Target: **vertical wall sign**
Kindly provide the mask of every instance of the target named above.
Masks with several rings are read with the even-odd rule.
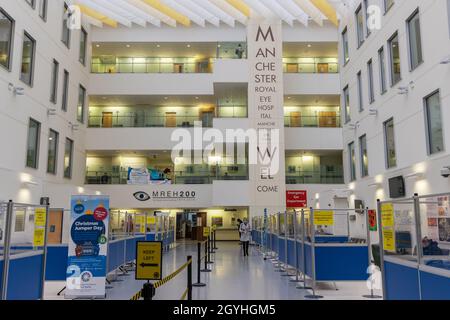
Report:
[[[109,228],[109,197],[105,196],[73,196],[71,202],[71,223],[68,253],[67,282],[66,280],[67,292],[66,297],[105,297],[106,290],[105,285],[107,269],[108,232]]]
[[[258,208],[253,208],[254,214],[261,215],[263,208],[268,208],[270,213],[274,211],[285,211],[286,202],[284,136],[284,112],[283,107],[284,103],[283,80],[282,47],[282,21],[277,19],[250,18],[248,25],[248,57],[250,68],[249,90],[248,94],[249,106],[249,117],[252,128],[257,131],[258,141],[257,145],[250,145],[249,147],[256,157],[256,164],[250,162],[250,178],[254,203],[258,204]]]

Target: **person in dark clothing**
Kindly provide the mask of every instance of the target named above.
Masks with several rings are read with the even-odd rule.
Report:
[[[423,255],[426,256],[437,256],[442,255],[442,251],[439,247],[437,242],[432,240],[427,237],[426,237],[422,239]]]
[[[108,184],[109,180],[109,175],[108,177],[107,173],[103,173],[105,174],[101,177],[101,184]]]
[[[251,238],[251,229],[250,224],[249,224],[247,219],[244,219],[243,223],[240,226],[240,232],[241,236],[240,240],[241,240],[243,246],[243,250],[244,256],[249,256],[249,245]]]

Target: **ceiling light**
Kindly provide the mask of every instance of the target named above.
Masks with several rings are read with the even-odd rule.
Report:
[[[308,44],[307,47],[310,48],[313,46],[310,44]]]
[[[168,100],[168,97],[164,97],[165,100]]]
[[[132,46],[128,44],[127,43],[126,47],[129,48]]]
[[[160,48],[162,46],[158,44],[157,47],[158,48]]]
[[[195,97],[196,100],[199,100],[199,97]]]
[[[186,46],[189,48],[192,46],[189,44]]]
[[[98,48],[101,46],[98,44],[95,46]]]

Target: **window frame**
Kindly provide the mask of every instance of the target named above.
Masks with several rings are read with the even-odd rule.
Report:
[[[386,72],[386,64],[385,66],[386,60],[386,55],[385,50],[383,45],[378,51],[379,70],[380,86],[380,91],[381,95],[385,94],[387,91]]]
[[[79,42],[80,47],[79,58],[79,62],[84,66],[86,66],[87,54],[88,36],[88,34],[86,30],[82,27],[81,26],[80,35],[80,44]],[[82,52],[81,47],[82,41],[84,38],[84,43],[83,60],[81,54]]]
[[[369,172],[369,165],[367,141],[367,134],[364,134],[359,137],[359,149],[360,155],[361,171],[360,173],[362,178],[367,177],[370,175]],[[367,156],[367,169],[364,162],[364,155],[362,142],[364,138],[365,144],[365,152]]]
[[[48,0],[40,0],[39,5],[39,15],[41,19],[45,22],[47,22],[48,6]]]
[[[33,118],[30,117],[28,122],[27,133],[26,155],[25,163],[25,167],[28,168],[38,170],[39,168],[40,147],[41,139],[41,132],[42,126],[41,122],[38,121]],[[30,144],[30,127],[32,123],[36,124],[37,128],[36,141],[34,142],[36,150],[34,160],[33,158],[34,166],[30,166],[28,162],[28,153],[29,149],[28,148]]]
[[[348,144],[348,153],[350,169],[350,181],[352,182],[357,180],[356,165],[356,155],[355,142],[353,141],[349,143]]]
[[[57,104],[58,93],[59,75],[59,66],[60,66],[59,62],[55,59],[53,59],[52,68],[51,83],[50,98],[50,102],[54,104]]]
[[[373,104],[375,101],[374,81],[373,72],[373,61],[371,58],[367,63],[367,67],[368,87],[368,96],[369,104]]]
[[[69,9],[69,8],[68,4],[64,1],[63,9],[62,29],[61,42],[65,45],[67,49],[70,49],[71,39],[71,29],[67,27],[67,22],[65,18],[66,14],[66,13]],[[67,44],[64,40],[64,37],[66,29],[67,29]]]
[[[67,137],[66,138],[65,142],[64,155],[64,171],[63,175],[65,179],[72,179],[73,168],[73,164],[74,146],[74,141],[71,139]],[[66,158],[66,154],[68,142],[70,142],[70,146],[71,146],[70,150],[69,159],[69,170],[67,175],[66,173],[66,161],[65,163]]]
[[[48,145],[47,162],[47,172],[48,174],[57,175],[58,156],[59,148],[59,132],[55,131],[57,130],[49,129],[49,141]],[[55,135],[55,149],[54,162],[53,167],[54,165],[54,171],[51,171],[49,167],[50,159],[50,138],[52,133],[56,134]]]
[[[78,93],[77,112],[77,121],[83,124],[85,123],[86,109],[86,103],[87,91],[85,87],[81,84],[80,83]],[[82,109],[81,116],[82,117],[79,117],[80,103],[80,97],[81,97],[80,93],[83,92],[83,102],[81,106],[81,111]]]
[[[348,39],[348,29],[349,28],[345,27],[342,32],[341,35],[342,42],[343,44],[342,48],[343,52],[344,66],[347,65],[350,60],[350,51]]]
[[[387,2],[389,0],[383,0],[384,8],[384,12],[385,14],[389,12],[391,8],[395,5],[395,1],[392,1],[390,5],[388,7]]]
[[[351,115],[350,96],[349,85],[346,85],[342,91],[343,93],[343,101],[344,106],[343,110],[344,114],[344,118],[345,124],[351,122]],[[349,103],[347,104],[347,99]],[[348,96],[348,100],[347,98]]]
[[[383,132],[385,148],[385,165],[387,170],[391,169],[396,168],[398,164],[397,153],[397,145],[395,141],[395,127],[394,118],[392,117],[387,120],[383,122]],[[395,164],[391,166],[389,162],[389,150],[387,131],[387,124],[392,121],[393,127],[394,136],[393,136],[395,156]]]
[[[359,112],[363,112],[365,108],[364,109],[363,92],[362,75],[362,71],[360,70],[357,74],[357,84],[358,96]]]
[[[365,41],[364,23],[365,15],[363,11],[362,4],[360,4],[355,11],[355,22],[357,42],[357,49],[361,48]],[[359,15],[361,15],[361,25],[359,22]]]
[[[64,68],[63,85],[63,89],[62,102],[61,107],[62,111],[67,112],[68,102],[69,97],[70,77],[70,72],[65,69]]]
[[[445,126],[443,125],[442,110],[442,99],[440,89],[437,89],[423,98],[424,111],[425,129],[426,138],[427,144],[427,156],[431,156],[442,153],[446,151],[445,144]],[[438,95],[439,105],[441,116],[441,127],[442,133],[443,149],[440,151],[432,152],[432,143],[431,138],[432,140],[430,121],[430,114],[429,110],[428,99],[432,97],[437,94]]]
[[[394,67],[394,63],[393,48],[392,44],[393,39],[397,38],[398,42],[397,41],[398,45],[399,57],[401,56],[400,49],[400,44],[398,31],[396,31],[388,40],[389,55],[390,77],[390,81],[391,87],[393,87],[402,81],[401,62],[401,60],[399,61],[400,67],[399,79],[396,81],[394,81],[394,76],[395,72]]]
[[[11,25],[10,30],[9,41],[8,52],[8,56],[7,65],[0,64],[0,66],[7,70],[7,71],[11,72],[12,68],[13,52],[14,45],[15,25],[15,21],[1,6],[0,9],[0,13],[6,17],[10,22]]]
[[[30,75],[30,81],[29,83],[23,79],[22,74],[24,73],[20,72],[20,81],[21,81],[25,84],[30,87],[33,87],[34,81],[35,66],[36,50],[37,43],[35,39],[26,31],[24,29],[24,37],[22,41],[22,48],[21,67],[23,64],[23,57],[25,41],[25,37],[26,37],[30,40],[31,40],[33,47],[31,58]]]
[[[409,70],[410,72],[414,71],[424,63],[423,51],[422,40],[422,31],[421,25],[420,12],[419,8],[416,8],[406,21],[406,28],[407,40],[408,50]],[[417,65],[413,65],[413,51],[411,37],[411,24],[410,24],[415,17],[418,17],[419,25],[419,31],[420,35],[419,39],[420,43],[420,47],[418,52],[420,56],[420,58],[418,61]]]

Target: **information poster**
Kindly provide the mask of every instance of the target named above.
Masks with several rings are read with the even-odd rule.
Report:
[[[394,227],[394,208],[392,203],[385,203],[381,205],[381,212],[382,226],[385,227]]]
[[[155,225],[156,223],[156,217],[154,216],[147,216],[147,225]]]
[[[396,251],[395,242],[395,234],[392,228],[385,228],[387,229],[383,229],[383,246],[384,250],[394,252]]]
[[[442,242],[450,243],[450,215],[449,211],[450,203],[450,196],[437,196],[439,197],[428,198],[425,200],[427,216],[427,237],[435,241]]]
[[[332,211],[315,211],[314,214],[314,225],[317,226],[333,226],[334,224],[334,212]]]
[[[66,297],[105,297],[106,291],[105,285],[107,270],[107,255],[108,241],[109,219],[109,197],[105,196],[73,196],[71,202],[71,223],[68,256],[67,279],[66,283],[67,289]]]
[[[35,247],[41,247],[45,245],[45,236],[46,220],[47,212],[46,208],[35,208],[34,223],[33,245]]]
[[[143,215],[136,215],[135,218],[135,226],[137,231],[142,234],[145,234],[146,230],[145,220],[145,216]]]
[[[369,210],[368,212],[369,230],[372,231],[377,231],[377,222],[376,211],[374,210]]]

